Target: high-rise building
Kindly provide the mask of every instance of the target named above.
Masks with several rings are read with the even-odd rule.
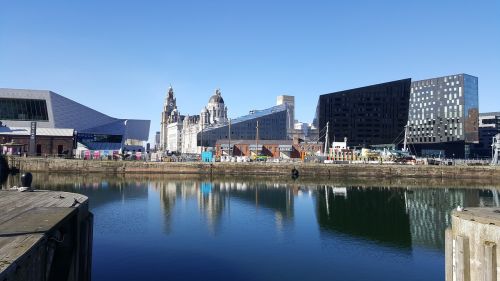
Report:
[[[156,131],[155,136],[155,144],[154,149],[157,150],[159,149],[160,145],[160,131]]]
[[[328,132],[328,138],[330,142],[347,139],[348,146],[355,147],[366,147],[374,145],[381,145],[398,144],[402,143],[404,136],[404,126],[407,124],[411,78],[401,80],[332,93],[321,95],[318,102],[317,115],[315,119],[319,121],[319,132],[320,140],[324,142],[325,138],[327,124],[329,125]]]
[[[461,158],[469,156],[471,144],[478,143],[478,122],[479,118],[478,101],[478,78],[467,74],[458,74],[412,82],[410,101],[408,135],[409,147],[412,152],[420,156],[453,157]]]
[[[492,141],[495,136],[500,133],[500,112],[491,112],[487,113],[479,113],[479,143],[475,145],[470,154],[474,157],[488,158],[492,157]]]

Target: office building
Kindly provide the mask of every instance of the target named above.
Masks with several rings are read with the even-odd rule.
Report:
[[[156,131],[155,136],[155,142],[154,149],[155,151],[159,150],[160,146],[160,143],[161,135],[160,131]]]
[[[471,145],[479,142],[478,128],[479,117],[478,100],[478,78],[467,74],[458,74],[412,82],[410,99],[408,137],[410,151],[419,156],[425,156],[467,158],[470,153]]]
[[[408,117],[409,100],[411,79],[404,79],[375,85],[321,95],[318,102],[316,121],[320,126],[317,128],[319,137],[321,141],[325,140],[327,123],[329,125],[328,132],[328,136],[329,142],[346,138],[349,147],[368,147],[374,145],[401,144],[404,138],[404,127],[407,123]]]

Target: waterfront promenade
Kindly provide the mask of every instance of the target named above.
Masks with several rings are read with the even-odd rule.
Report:
[[[254,176],[258,175],[275,176],[291,176],[292,169],[297,168],[301,177],[366,177],[389,178],[417,178],[450,179],[467,179],[490,180],[495,181],[500,179],[500,167],[486,166],[443,166],[421,165],[393,165],[371,164],[331,164],[309,163],[261,163],[257,162],[245,163],[233,163],[169,162],[116,161],[98,161],[67,159],[41,158],[24,158],[13,158],[9,159],[9,165],[22,171],[41,172],[95,173],[118,174],[187,174]]]

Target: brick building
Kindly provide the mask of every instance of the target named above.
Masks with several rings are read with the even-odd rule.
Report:
[[[69,157],[73,155],[74,141],[74,129],[38,128],[36,132],[36,147],[35,151],[37,156],[52,156]],[[23,155],[29,151],[30,133],[29,128],[21,128],[0,126],[0,142],[1,152],[5,154]]]
[[[274,158],[301,158],[306,155],[313,155],[322,149],[323,143],[300,143],[289,140],[236,140],[229,142],[229,140],[224,139],[216,141],[216,158],[224,155],[241,156],[251,156],[256,154]]]

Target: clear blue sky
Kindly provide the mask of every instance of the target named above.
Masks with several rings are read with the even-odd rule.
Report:
[[[274,105],[277,94],[290,94],[296,97],[296,117],[302,121],[312,121],[318,96],[325,93],[404,78],[422,79],[451,74],[466,73],[480,77],[480,111],[500,111],[500,3],[493,0],[469,1],[464,0],[444,1],[437,0],[391,1],[358,0],[340,1],[69,1],[17,1],[0,0],[0,87],[51,90],[115,117],[152,120],[151,132],[158,130],[163,100],[170,82],[175,88],[179,110],[183,114],[198,114],[216,87],[220,88],[232,118],[245,114],[251,109],[260,109]]]

